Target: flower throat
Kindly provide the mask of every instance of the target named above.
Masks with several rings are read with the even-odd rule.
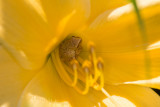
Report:
[[[96,56],[94,43],[90,42],[88,44],[89,55],[88,59],[83,59],[80,55],[80,53],[82,49],[81,42],[82,44],[82,39],[79,37],[71,36],[73,37],[68,38],[61,43],[58,48],[57,47],[51,55],[53,59],[54,64],[60,76],[66,84],[72,87],[78,92],[82,94],[87,94],[89,90],[90,87],[94,88],[96,90],[100,90],[102,89],[104,85],[103,68],[103,62],[101,58],[97,58]]]

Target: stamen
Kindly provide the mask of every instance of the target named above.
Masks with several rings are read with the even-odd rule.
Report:
[[[72,68],[74,72],[74,77],[73,75],[74,78],[74,82],[73,80],[72,86],[75,86],[77,82],[78,78],[78,74],[77,67],[78,62],[75,60],[73,60],[72,64],[73,62],[72,67],[74,68]]]
[[[90,85],[89,84],[89,77],[90,73],[89,72],[89,68],[85,65],[83,65],[83,67],[85,74],[86,79],[85,86],[84,90],[80,90],[79,88],[75,87],[75,88],[79,93],[83,94],[83,95],[88,93]],[[84,64],[85,64],[85,63],[84,62]]]
[[[91,87],[97,90],[101,90],[104,86],[103,66],[103,62],[101,58],[98,58],[97,60],[94,43],[90,42],[88,46],[88,47],[90,54],[90,60],[85,60],[79,56],[78,56],[80,52],[81,48],[80,42],[81,44],[81,38],[77,37],[73,37],[70,39],[68,39],[61,44],[60,43],[60,47],[56,49],[55,50],[52,55],[53,61],[58,72],[60,76],[64,81],[66,84],[72,87],[78,92],[83,95],[88,93],[90,87]],[[80,87],[83,86],[83,89]],[[82,85],[83,84],[85,85]]]
[[[98,78],[99,74],[97,66],[97,62],[95,50],[94,45],[94,43],[90,42],[89,43],[88,48],[89,48],[91,56],[91,62],[93,62],[94,76],[94,77],[91,81],[93,82],[91,83],[95,83]],[[92,84],[92,85],[93,85],[93,84]]]
[[[97,63],[98,61],[97,66],[100,73],[100,78],[99,76],[100,81],[99,84],[97,84],[93,87],[97,90],[101,90],[104,86],[104,81],[103,68],[103,62],[101,58],[98,58],[98,59]]]
[[[98,69],[103,70],[104,67],[103,64],[104,66],[102,58],[99,57],[97,63],[97,65]]]
[[[82,68],[86,70],[84,71],[89,71],[87,72],[91,71],[90,68],[91,68],[91,64],[89,60],[85,60],[83,63]]]
[[[60,60],[59,53],[59,49],[55,49],[54,54],[51,54],[55,65],[56,69],[61,71],[62,72],[58,72],[60,76],[64,81],[67,85],[72,86],[74,85],[77,80],[75,79],[77,79],[76,72],[78,71],[75,71],[75,74],[74,81],[72,81],[71,77],[70,77],[64,68]]]
[[[103,70],[104,65],[103,67],[103,62],[102,58],[99,58],[98,61],[98,68],[101,74],[100,77],[100,84],[98,89],[100,90],[101,89],[104,87],[104,76],[103,72],[104,68]]]

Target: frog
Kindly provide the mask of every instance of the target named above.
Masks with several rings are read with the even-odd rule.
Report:
[[[78,57],[82,49],[81,42],[82,44],[82,39],[79,37],[71,36],[71,37],[66,39],[60,44],[59,49],[59,53],[61,61],[63,61],[65,64],[70,65],[71,61],[76,60]]]

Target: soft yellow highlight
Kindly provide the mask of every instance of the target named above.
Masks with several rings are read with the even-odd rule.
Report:
[[[33,106],[31,107],[36,107],[38,104],[39,106],[38,107],[72,107],[68,101],[59,102],[55,100],[56,101],[50,101],[42,97],[33,95],[30,93],[28,93],[28,96],[27,96],[30,102],[29,103],[33,105],[25,105],[30,107]]]
[[[62,37],[60,38],[65,38],[61,36],[64,36],[62,34],[65,28],[67,23],[76,12],[76,10],[73,10],[73,11],[65,16],[59,23],[57,28],[56,33],[55,35],[60,36]],[[55,44],[59,41],[61,41],[57,39],[59,38],[53,38],[48,44],[46,48],[45,49],[46,52],[50,52],[53,47],[54,45],[55,47]]]
[[[0,105],[0,107],[9,107],[9,103],[5,102],[7,103],[3,103],[5,104]]]
[[[41,17],[42,17],[45,22],[47,22],[47,20],[46,15],[42,7],[42,3],[41,5],[40,0],[25,0],[26,3],[28,4],[28,3],[33,6],[33,7],[37,12],[38,13],[39,13]]]
[[[91,21],[94,21],[96,17],[100,15],[102,13],[108,10],[110,11],[111,10],[124,5],[130,2],[127,0],[113,0],[115,1],[111,0],[91,0],[91,14],[88,22],[91,23],[93,22]]]
[[[125,82],[122,84],[135,84],[145,86],[151,86],[149,87],[160,89],[160,76],[152,79],[146,80],[131,81]]]
[[[71,18],[75,13],[76,15],[76,10],[73,10],[73,11],[63,18],[59,23],[57,29],[57,35],[61,35],[63,30],[65,29],[67,23]]]
[[[123,15],[124,14],[126,14],[134,10],[133,5],[132,4],[128,4],[128,5],[123,6],[116,9],[111,12],[108,17],[108,20],[114,20]],[[159,4],[160,2],[159,0],[145,0],[145,3],[144,0],[137,0],[137,5],[138,3],[139,9],[147,8],[145,7],[156,5],[154,4]]]
[[[134,103],[125,98],[118,96],[112,95],[114,96],[110,96],[113,97],[111,98],[115,100],[117,104],[115,106],[115,102],[114,104],[109,98],[104,99],[103,102],[104,103],[108,106],[106,107],[137,107]]]
[[[158,49],[160,48],[160,41],[159,41],[157,42],[156,42],[152,44],[147,47],[147,50],[151,50]]]
[[[101,90],[106,96],[108,101],[109,99],[110,103],[107,102],[107,103],[106,102],[105,100],[107,99],[105,99],[102,101],[107,104],[110,104],[111,102],[112,106],[119,107],[120,106],[121,107],[121,105],[116,101],[115,100],[103,87]]]

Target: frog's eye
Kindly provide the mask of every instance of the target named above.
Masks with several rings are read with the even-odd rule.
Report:
[[[73,37],[71,38],[66,40],[51,54],[56,68],[60,76],[64,81],[64,82],[70,86],[75,88],[79,93],[84,94],[88,93],[89,88],[91,87],[97,90],[101,90],[102,89],[104,85],[103,68],[103,62],[101,58],[97,58],[96,56],[95,47],[93,43],[88,43],[89,57],[89,59],[83,59],[83,58],[79,56],[79,54],[82,48],[81,47],[81,38],[77,37]],[[83,89],[81,88],[82,86],[83,88]]]

